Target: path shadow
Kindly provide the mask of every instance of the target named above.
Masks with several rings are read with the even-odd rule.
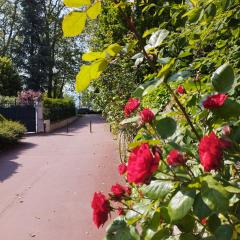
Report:
[[[36,146],[37,145],[32,143],[26,142],[19,142],[19,143],[13,146],[11,146],[11,149],[9,148],[5,150],[1,150],[0,155],[0,182],[2,182],[9,178],[13,175],[17,173],[17,169],[22,165],[15,161],[22,152],[27,150]]]

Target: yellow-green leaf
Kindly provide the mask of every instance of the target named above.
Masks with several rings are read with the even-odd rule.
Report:
[[[105,58],[106,54],[103,52],[89,52],[84,54],[83,53],[82,60],[85,61],[93,61],[103,58]]]
[[[112,44],[109,46],[107,48],[104,52],[105,52],[109,55],[113,57],[117,55],[120,51],[121,50],[121,46],[119,44],[115,43],[116,44]]]
[[[64,0],[64,4],[68,7],[72,7],[79,8],[83,6],[87,6],[91,4],[91,1],[89,0]]]
[[[96,2],[87,10],[87,14],[89,18],[94,19],[98,18],[97,17],[101,12],[101,3],[102,2],[98,1]]]
[[[64,17],[63,22],[62,29],[63,27],[63,32],[65,37],[72,37],[80,35],[84,28],[86,23],[87,16],[85,12],[72,12],[70,13]]]
[[[107,61],[104,59],[100,59],[102,60],[99,60],[95,62],[91,65],[91,69],[90,71],[91,73],[90,72],[91,79],[95,79],[99,78],[101,74],[105,69],[107,66]]]
[[[90,72],[91,74],[91,66],[85,65],[83,65],[80,70],[80,71],[76,77],[76,91],[79,92],[80,92],[84,90],[89,86],[91,79]]]

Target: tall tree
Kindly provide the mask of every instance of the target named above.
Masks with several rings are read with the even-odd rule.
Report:
[[[47,45],[46,34],[45,28],[46,28],[45,20],[44,15],[44,0],[21,0],[22,14],[22,23],[21,36],[23,39],[22,46],[20,52],[21,59],[20,64],[24,74],[26,86],[27,88],[35,90],[45,90],[47,83],[47,77],[49,69],[48,68],[50,56],[49,51],[49,46]]]

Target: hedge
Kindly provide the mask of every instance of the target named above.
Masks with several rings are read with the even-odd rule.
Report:
[[[26,132],[26,128],[21,124],[17,122],[11,121],[4,119],[0,114],[0,147],[16,143],[19,139],[23,137],[24,133]]]
[[[44,118],[45,120],[49,119],[52,121],[59,121],[73,116],[76,115],[74,100],[68,98],[60,99],[45,98],[43,99],[43,103],[44,111],[43,109]]]

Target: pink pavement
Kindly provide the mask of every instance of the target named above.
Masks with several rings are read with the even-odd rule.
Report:
[[[92,224],[92,218],[91,199],[95,191],[102,191],[106,194],[110,191],[111,185],[115,184],[119,179],[117,168],[118,161],[117,144],[110,132],[108,127],[103,119],[97,115],[87,115],[80,118],[70,126],[69,133],[67,133],[65,128],[51,134],[35,135],[29,136],[22,140],[20,144],[12,149],[0,154],[0,239],[9,240],[26,240],[30,239],[43,240],[100,240],[104,237],[106,225],[99,230]],[[90,119],[92,122],[92,133],[89,132],[89,125]]]

